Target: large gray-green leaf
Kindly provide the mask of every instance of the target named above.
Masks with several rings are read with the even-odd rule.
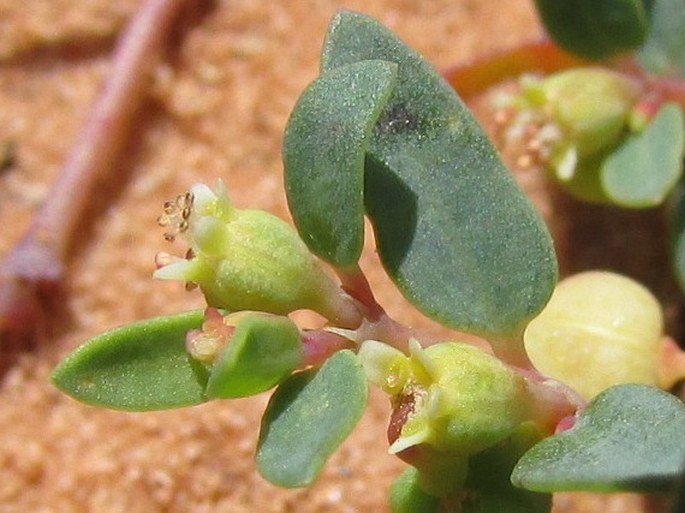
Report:
[[[356,62],[375,59],[394,62],[398,65],[397,85],[376,126],[366,163],[365,186],[365,204],[375,230],[378,249],[383,265],[406,297],[428,315],[447,325],[500,338],[514,336],[543,307],[552,292],[557,276],[556,261],[550,236],[528,199],[523,195],[482,130],[451,88],[427,62],[376,21],[357,13],[341,12],[331,23],[322,58],[324,76],[337,68]]]
[[[204,392],[209,373],[203,366],[191,359],[185,349],[185,336],[188,330],[201,327],[203,317],[203,311],[194,311],[176,315],[156,318],[130,324],[104,333],[92,338],[63,361],[54,371],[52,377],[54,384],[64,392],[85,403],[97,406],[132,411],[160,410],[195,405],[207,401]]]
[[[665,75],[670,74],[681,77],[685,77],[685,31],[685,2],[681,0],[652,0],[650,27],[648,39],[637,54],[639,59],[643,66],[652,72]]]
[[[674,103],[668,103],[663,105],[653,120],[642,132],[630,136],[613,151],[602,163],[601,172],[603,191],[607,198],[615,204],[626,207],[652,207],[660,205],[671,191],[681,177],[683,168],[683,154],[685,140],[683,114],[680,106]]]
[[[677,479],[685,461],[685,407],[679,399],[661,390],[643,385],[621,385],[611,388],[598,395],[580,416],[573,428],[542,441],[524,455],[514,469],[511,479],[515,485],[529,490],[547,492],[584,490],[605,492],[618,491],[648,491],[671,486]]]
[[[301,236],[312,252],[335,266],[348,267],[357,263],[363,247],[364,231],[363,177],[365,156],[374,126],[395,82],[396,64],[373,60],[344,66],[315,80],[300,97],[286,128],[283,149],[285,184],[289,207]]]
[[[364,410],[367,400],[367,382],[362,366],[355,354],[348,350],[343,350],[331,356],[320,369],[313,369],[294,374],[280,385],[272,397],[263,418],[256,458],[259,471],[268,481],[283,487],[301,487],[310,485],[318,475],[327,460],[357,424]]]

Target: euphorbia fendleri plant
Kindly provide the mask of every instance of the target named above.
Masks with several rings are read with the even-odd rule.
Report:
[[[213,399],[244,397],[275,389],[264,414],[256,452],[257,467],[265,478],[286,488],[311,485],[329,457],[354,428],[366,405],[368,381],[388,394],[392,408],[388,430],[389,450],[411,465],[392,487],[390,504],[396,512],[465,511],[549,511],[551,493],[560,490],[667,490],[677,481],[685,453],[685,406],[657,385],[670,385],[685,375],[681,354],[663,332],[660,306],[645,288],[613,273],[592,273],[557,284],[556,257],[546,228],[463,103],[430,65],[383,26],[364,15],[342,11],[332,21],[324,45],[320,76],[301,94],[285,130],[283,153],[286,191],[296,229],[265,211],[235,209],[221,180],[213,188],[200,183],[165,206],[159,221],[168,240],[183,238],[191,247],[184,258],[160,252],[154,277],[197,285],[207,301],[207,309],[143,321],[109,331],[90,340],[59,365],[52,378],[63,391],[88,404],[123,410],[142,411],[195,405]],[[372,222],[380,261],[405,298],[431,318],[458,332],[444,340],[428,339],[387,315],[377,302],[358,264],[364,238],[364,215]],[[288,315],[303,308],[316,311],[327,320],[324,326],[298,326]],[[459,331],[477,334],[490,342],[491,350],[470,345]],[[329,275],[319,258],[338,275]],[[597,301],[585,308],[583,297]]]

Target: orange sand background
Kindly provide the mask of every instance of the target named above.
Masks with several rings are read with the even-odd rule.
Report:
[[[530,0],[383,0],[377,1],[275,0],[222,0],[186,33],[180,45],[156,74],[153,91],[115,180],[102,185],[73,247],[64,303],[40,336],[37,350],[25,353],[3,378],[0,387],[0,512],[196,513],[287,512],[385,512],[387,487],[403,464],[386,454],[385,427],[389,407],[385,398],[374,392],[361,425],[331,460],[319,481],[308,490],[280,490],[260,479],[252,460],[259,420],[268,396],[160,413],[133,414],[99,410],[76,403],[49,385],[49,372],[61,358],[95,333],[137,319],[202,307],[199,292],[185,293],[181,284],[151,281],[154,254],[161,250],[183,254],[182,243],[167,244],[155,222],[164,201],[187,189],[193,182],[226,179],[236,205],[262,208],[286,217],[279,151],[283,126],[300,90],[317,75],[318,53],[327,23],[338,7],[355,8],[378,18],[441,68],[541,34]],[[24,231],[34,208],[46,195],[106,74],[115,34],[138,5],[136,0],[0,0],[0,145],[15,143],[16,164],[0,176],[0,253],[6,252]],[[594,216],[603,210],[583,210],[577,222],[568,220],[575,207],[563,199],[557,204],[538,175],[519,175],[555,228],[566,270],[613,264],[650,283],[663,298],[674,297],[673,286],[662,278],[665,258],[657,243],[644,236],[660,238],[658,216],[635,217],[638,228],[634,239],[611,235],[627,218],[608,211],[611,220],[597,228]],[[382,302],[396,318],[410,324],[432,327],[405,304],[378,270],[369,239],[363,262]],[[586,497],[581,504],[565,495],[558,502],[557,511],[609,511],[635,512],[623,500]],[[627,249],[631,256],[607,261],[595,243],[618,254]],[[676,303],[671,302],[670,319],[677,319]]]

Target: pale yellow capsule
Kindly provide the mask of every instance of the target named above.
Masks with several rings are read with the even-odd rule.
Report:
[[[663,314],[659,302],[645,287],[630,278],[610,272],[591,271],[578,274],[561,281],[556,288],[547,306],[528,326],[524,335],[525,347],[532,362],[541,373],[566,383],[588,400],[606,388],[623,383],[639,383],[657,386],[660,347],[663,334]]]

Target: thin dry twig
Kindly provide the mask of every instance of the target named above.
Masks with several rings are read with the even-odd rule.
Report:
[[[44,202],[35,214],[26,233],[0,264],[0,335],[5,339],[20,337],[23,341],[35,327],[45,309],[49,299],[60,287],[65,275],[67,252],[73,240],[78,223],[92,200],[94,187],[116,169],[116,164],[129,135],[134,115],[146,97],[152,72],[161,55],[181,12],[193,2],[197,3],[202,0],[145,0],[119,40],[114,52],[110,74],[60,174],[50,190]]]

